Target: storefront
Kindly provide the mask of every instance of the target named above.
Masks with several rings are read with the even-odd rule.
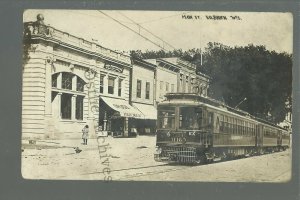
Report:
[[[144,119],[144,115],[137,109],[129,104],[126,100],[108,97],[101,97],[100,99],[99,122],[99,126],[104,130],[108,131],[108,133],[115,137],[131,137],[137,135],[137,125],[136,121],[140,119]]]
[[[140,111],[143,115],[143,119],[137,119],[136,121],[136,125],[138,133],[138,134],[143,135],[151,135],[155,134],[156,130],[157,111],[157,109],[152,105],[143,104],[139,103],[133,103],[133,106]]]

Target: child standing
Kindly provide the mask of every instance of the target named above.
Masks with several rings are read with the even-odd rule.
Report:
[[[82,137],[83,141],[83,145],[87,145],[88,135],[89,130],[89,126],[88,125],[84,125],[86,126],[82,129],[82,134],[83,132]]]

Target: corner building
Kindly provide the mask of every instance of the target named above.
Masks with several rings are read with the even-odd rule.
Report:
[[[24,23],[23,45],[24,49],[23,54],[23,74],[22,97],[22,139],[31,138],[81,138],[81,131],[84,125],[89,125],[91,136],[95,135],[100,127],[103,130],[120,130],[124,136],[128,136],[128,131],[130,128],[128,121],[132,118],[142,118],[142,114],[135,108],[129,104],[130,80],[131,62],[130,57],[103,47],[96,43],[91,42],[54,28],[53,27],[44,25],[43,18],[40,17],[36,22],[28,22]]]

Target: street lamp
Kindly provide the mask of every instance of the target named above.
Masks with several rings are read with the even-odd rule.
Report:
[[[235,109],[241,104],[248,99],[246,97],[238,103],[235,107]]]

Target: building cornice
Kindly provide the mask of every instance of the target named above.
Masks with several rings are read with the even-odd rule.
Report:
[[[127,67],[131,67],[131,61],[130,56],[128,56],[101,46],[99,44],[85,40],[81,38],[71,35],[70,34],[56,29],[50,26],[43,25],[39,25],[39,27],[35,27],[34,22],[25,22],[24,25],[24,40],[30,42],[37,41],[42,40],[40,41],[50,42],[56,45],[82,53],[99,59]]]

